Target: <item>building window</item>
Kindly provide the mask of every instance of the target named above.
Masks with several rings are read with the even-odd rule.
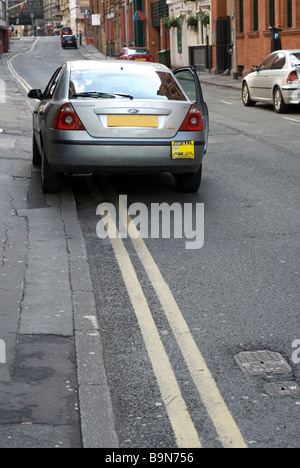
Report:
[[[258,0],[253,0],[253,31],[258,31]]]
[[[244,4],[243,0],[239,0],[238,8],[239,8],[238,14],[239,26],[239,33],[243,33],[244,31]]]
[[[6,20],[6,5],[4,1],[5,0],[0,0],[0,19],[4,21]]]
[[[271,27],[275,27],[275,7],[274,0],[269,0],[269,24]]]
[[[287,28],[292,28],[293,24],[292,11],[292,0],[287,0]]]

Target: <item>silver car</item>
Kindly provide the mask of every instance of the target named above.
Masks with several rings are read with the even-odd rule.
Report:
[[[194,192],[198,190],[201,182],[202,160],[207,148],[209,123],[207,106],[203,99],[201,87],[196,71],[190,67],[180,68],[172,72],[162,64],[101,61],[77,61],[64,63],[54,74],[44,92],[37,89],[29,91],[28,96],[39,100],[33,114],[33,165],[42,165],[42,187],[44,192],[56,192],[62,190],[64,174],[110,173],[169,172],[175,176],[177,190],[181,192]]]
[[[251,67],[254,71],[246,76],[243,81],[242,88],[242,99],[245,106],[253,106],[257,102],[261,102],[274,105],[274,110],[278,113],[282,113],[287,111],[289,105],[296,104],[300,104],[300,49],[296,50],[281,50],[274,52],[267,56],[259,67]]]

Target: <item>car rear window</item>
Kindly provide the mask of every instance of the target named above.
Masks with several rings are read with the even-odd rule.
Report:
[[[129,95],[136,99],[178,100],[187,101],[185,96],[171,74],[166,72],[147,70],[148,73],[141,72],[140,75],[136,70],[133,74],[125,71],[119,73],[115,72],[83,70],[72,70],[70,78],[70,89],[72,95],[83,93],[95,92],[112,94],[119,93]]]
[[[146,49],[140,48],[137,48],[133,49],[128,49],[128,55],[139,54],[150,54],[150,52]]]
[[[290,53],[290,57],[292,66],[296,67],[300,67],[300,52],[295,52],[291,54]]]

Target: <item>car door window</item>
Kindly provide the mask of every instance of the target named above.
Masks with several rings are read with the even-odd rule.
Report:
[[[59,68],[54,74],[48,84],[44,92],[44,99],[48,99],[46,100],[52,99],[52,98],[58,82],[62,68]]]
[[[183,70],[175,71],[176,77],[179,82],[189,97],[192,102],[197,102],[197,90],[195,81],[194,76],[191,70],[189,69],[181,69]]]
[[[267,57],[266,58],[262,63],[259,68],[259,71],[265,71],[270,69],[276,57],[276,55],[271,55]]]
[[[284,54],[279,52],[275,59],[273,63],[272,64],[271,69],[274,70],[278,70],[282,69],[286,62],[286,58]]]

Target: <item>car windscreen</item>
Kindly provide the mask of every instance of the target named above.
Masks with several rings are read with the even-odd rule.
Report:
[[[147,73],[135,70],[134,73],[125,71],[119,72],[113,72],[89,70],[72,70],[70,78],[70,95],[74,96],[85,93],[101,93],[106,94],[105,98],[121,98],[120,94],[131,96],[135,99],[181,100],[186,102],[186,97],[170,73],[152,70],[147,70]]]
[[[293,52],[295,53],[291,53],[290,56],[291,63],[293,67],[300,67],[300,52]]]

